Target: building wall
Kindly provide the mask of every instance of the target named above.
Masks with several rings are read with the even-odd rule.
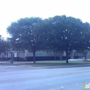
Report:
[[[87,59],[90,59],[90,51],[88,51],[87,55]]]
[[[45,56],[60,56],[58,57],[66,56],[66,53],[65,52],[61,53],[50,52],[44,51],[37,51],[36,54],[36,56],[42,56],[40,57]],[[29,50],[27,50],[22,52],[18,51],[14,51],[13,54],[14,52],[14,57],[19,57],[23,58],[33,56],[33,53],[28,51]],[[76,56],[76,53],[72,52],[74,53],[70,53],[72,54],[70,55],[73,60],[74,56]],[[83,55],[83,53],[78,53],[77,55],[81,57],[85,57]],[[87,58],[90,59],[90,50],[87,54]],[[8,52],[8,57],[11,57],[10,52]]]
[[[36,56],[59,56],[61,54],[59,53],[50,52],[44,51],[37,51],[36,54]],[[30,56],[33,56],[33,53],[31,52],[22,52],[26,54],[24,55],[28,57]]]

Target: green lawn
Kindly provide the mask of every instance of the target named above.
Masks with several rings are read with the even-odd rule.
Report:
[[[70,63],[66,64],[66,61],[37,61],[36,64],[30,63],[31,65],[36,66],[55,66],[66,65],[77,65],[90,64],[90,62],[77,61],[70,61],[68,62]]]
[[[36,61],[35,65],[33,62],[25,61],[20,62],[19,60],[19,62],[15,61],[13,64],[14,65],[30,65],[35,67],[36,65],[36,67],[39,66],[55,66],[66,65],[77,65],[90,64],[90,62],[76,61],[70,61],[68,62],[70,63],[66,64],[66,61]],[[7,61],[4,61],[6,62],[1,62],[0,64],[3,65],[13,65],[9,63],[11,62]]]

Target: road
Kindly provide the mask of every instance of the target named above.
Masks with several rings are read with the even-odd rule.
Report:
[[[85,90],[83,89],[82,88],[83,84],[86,83],[90,83],[90,67],[81,67],[59,68],[60,67],[56,68],[33,68],[29,66],[0,66],[0,90]],[[88,89],[84,89],[86,90],[90,90],[90,88]]]

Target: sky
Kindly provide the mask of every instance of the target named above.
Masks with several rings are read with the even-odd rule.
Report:
[[[84,22],[89,22],[90,24],[90,0],[0,0],[0,35],[1,35],[6,38],[7,37],[9,36],[6,31],[7,31],[7,27],[10,26],[11,23],[18,20],[18,19],[28,17],[40,17],[44,19],[45,18],[52,17],[56,15],[63,15],[70,16],[81,19]]]

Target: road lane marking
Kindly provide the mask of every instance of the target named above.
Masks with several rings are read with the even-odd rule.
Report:
[[[18,78],[18,77],[9,78],[8,80],[8,76],[6,79],[2,80],[0,80],[0,84],[1,83],[5,82],[3,83],[7,82],[5,83],[9,82],[13,82],[22,81],[30,79],[31,80],[41,79],[46,78],[50,78],[60,76],[65,76],[75,74],[79,74],[84,72],[83,71],[80,71],[76,72],[71,72],[63,73],[55,74],[51,74],[47,75],[49,74],[42,76],[44,75],[40,76],[42,75],[37,76],[33,76],[23,77],[22,76]],[[83,73],[85,73],[86,72],[90,72],[88,70]]]

